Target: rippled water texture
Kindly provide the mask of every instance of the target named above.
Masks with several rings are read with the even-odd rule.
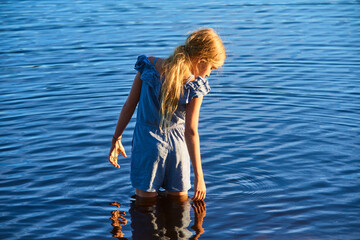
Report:
[[[333,0],[255,1],[124,1],[107,0],[101,1],[5,1],[0,2],[0,65],[0,155],[1,159],[0,180],[0,239],[112,239],[116,236],[134,240],[146,227],[158,227],[170,211],[176,211],[172,216],[175,225],[181,222],[184,236],[193,236],[196,208],[189,205],[169,209],[164,205],[157,206],[159,215],[134,210],[130,198],[134,193],[129,180],[129,159],[120,159],[121,169],[114,169],[106,160],[118,115],[129,91],[135,73],[133,66],[138,55],[143,54],[165,57],[184,40],[188,32],[202,26],[213,26],[222,37],[226,46],[228,56],[225,66],[210,77],[211,93],[204,98],[199,125],[204,172],[207,184],[206,215],[202,226],[205,231],[199,239],[360,239],[360,46],[360,1]],[[129,154],[134,123],[133,118],[124,134],[123,141]],[[153,219],[154,225],[142,225],[145,219]]]

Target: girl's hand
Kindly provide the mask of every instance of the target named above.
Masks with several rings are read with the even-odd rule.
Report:
[[[120,168],[119,164],[117,163],[117,159],[120,152],[121,152],[124,157],[127,157],[125,150],[122,144],[120,139],[117,140],[113,139],[111,147],[109,154],[109,160],[112,165],[116,167]]]
[[[194,196],[192,198],[193,201],[200,201],[205,199],[206,193],[206,188],[204,180],[204,178],[202,177],[198,178],[195,178],[194,183]]]

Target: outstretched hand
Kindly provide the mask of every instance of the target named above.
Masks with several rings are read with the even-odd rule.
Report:
[[[109,160],[111,164],[115,167],[120,168],[120,166],[117,162],[117,160],[120,152],[121,154],[122,152],[123,157],[127,157],[125,150],[122,144],[120,139],[118,140],[113,140],[112,143],[111,148],[109,154]]]

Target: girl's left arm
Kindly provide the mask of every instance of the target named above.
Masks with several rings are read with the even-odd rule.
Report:
[[[120,151],[125,158],[126,156],[125,151],[121,143],[120,139],[134,112],[138,103],[140,97],[142,81],[140,77],[139,71],[135,77],[135,78],[133,83],[129,94],[125,103],[124,104],[119,116],[114,135],[109,155],[109,161],[116,167],[120,167],[117,163],[117,158]]]
[[[203,96],[199,97],[195,97],[188,103],[186,107],[185,128],[185,138],[188,150],[192,165],[194,173],[194,195],[191,199],[196,201],[205,199],[206,193],[206,187],[204,179],[201,161],[200,148],[200,140],[198,132],[199,113],[202,102]]]

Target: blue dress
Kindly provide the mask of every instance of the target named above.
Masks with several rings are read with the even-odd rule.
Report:
[[[152,65],[145,55],[139,56],[135,65],[135,69],[140,72],[142,82],[140,98],[138,105],[136,123],[134,131],[132,144],[131,171],[131,181],[134,188],[149,192],[157,192],[161,187],[169,191],[176,192],[182,192],[187,191],[191,188],[190,179],[190,160],[184,135],[185,125],[185,116],[186,104],[190,102],[192,98],[206,95],[210,90],[207,78],[199,77],[192,81],[188,81],[184,86],[183,94],[180,98],[178,107],[172,117],[171,122],[169,127],[161,131],[159,127],[160,117],[159,111],[162,80],[159,73],[154,66],[156,59]]]

